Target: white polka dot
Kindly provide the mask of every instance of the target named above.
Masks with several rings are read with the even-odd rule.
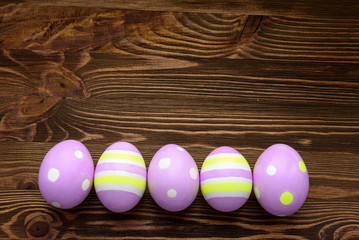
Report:
[[[254,187],[254,193],[257,199],[260,199],[260,193],[257,187]]]
[[[58,181],[56,180],[58,179],[60,174],[58,169],[52,168],[48,171],[48,179],[52,182]]]
[[[173,189],[168,190],[167,195],[168,197],[172,198],[176,197],[177,193],[175,189],[171,188]]]
[[[52,205],[57,208],[61,207],[60,203],[56,202],[52,202]]]
[[[170,158],[164,158],[160,159],[158,166],[159,164],[159,168],[164,169],[168,168],[170,166],[171,162]]]
[[[89,179],[85,179],[82,183],[82,190],[85,191],[90,187],[90,183]]]
[[[83,158],[83,152],[79,150],[75,151],[74,155],[78,158],[81,159]]]
[[[196,169],[194,168],[190,168],[190,172],[189,172],[192,179],[195,180],[197,179],[198,175],[198,173]]]
[[[272,176],[276,174],[277,169],[272,165],[271,165],[267,167],[267,171],[266,171],[268,175]]]
[[[179,146],[177,146],[177,149],[180,151],[185,151],[185,149]]]

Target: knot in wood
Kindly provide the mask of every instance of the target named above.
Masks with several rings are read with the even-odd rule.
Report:
[[[44,237],[48,235],[50,231],[50,223],[52,219],[49,215],[42,213],[33,213],[29,215],[28,215],[25,220],[25,226],[27,234],[29,237],[34,238],[32,237],[39,238]]]
[[[49,227],[50,228],[48,223],[43,221],[38,221],[33,223],[28,227],[27,232],[33,237],[43,237],[47,235],[49,231]]]
[[[350,240],[359,239],[359,225],[357,224],[349,224],[340,227],[335,230],[333,237],[333,239],[344,240]]]
[[[38,185],[36,181],[33,180],[35,179],[24,179],[24,181],[22,181],[19,187],[21,188],[19,189],[32,190],[36,190],[38,189]]]

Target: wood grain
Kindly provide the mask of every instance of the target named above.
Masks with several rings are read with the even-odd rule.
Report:
[[[0,23],[0,48],[11,49],[29,49],[39,51],[78,51],[115,52],[122,55],[161,55],[173,57],[204,57],[208,58],[228,56],[234,53],[239,45],[247,41],[255,32],[261,20],[261,16],[253,16],[226,14],[216,15],[211,14],[137,11],[96,9],[45,7],[40,8],[32,6],[22,5],[15,7],[10,5],[0,8],[0,13],[3,12],[3,19]]]
[[[308,63],[301,64],[253,60],[195,59],[171,61],[161,57],[143,58],[133,57],[121,58],[111,54],[93,53],[87,64],[75,72],[87,87],[87,93],[91,98],[80,98],[63,100],[52,113],[49,120],[47,102],[57,103],[60,99],[51,97],[41,105],[35,105],[42,110],[34,111],[30,118],[18,113],[20,104],[3,111],[4,115],[1,122],[3,138],[13,139],[12,131],[35,123],[39,125],[22,138],[37,141],[59,141],[69,137],[88,141],[103,142],[106,135],[108,143],[120,138],[129,141],[148,141],[155,132],[172,133],[176,136],[175,140],[186,139],[191,142],[202,142],[207,134],[224,133],[240,134],[245,139],[254,139],[259,137],[253,134],[258,127],[267,135],[259,138],[272,138],[274,133],[283,130],[282,136],[287,135],[289,139],[295,138],[313,139],[313,135],[326,136],[341,136],[352,141],[358,140],[356,133],[358,129],[358,81],[357,64],[325,63]],[[68,53],[64,62],[68,69],[76,68],[78,55]],[[289,69],[294,69],[299,72],[293,77]],[[339,145],[346,149],[347,142]],[[155,114],[152,105],[157,107]],[[158,125],[159,131],[152,128]],[[313,125],[318,129],[313,132]],[[256,69],[267,69],[260,72]],[[179,104],[178,97],[183,99]],[[32,104],[31,100],[25,104]],[[345,127],[340,125],[345,122]]]
[[[43,1],[39,0],[3,0],[0,4],[23,3],[46,6],[66,6],[89,7],[98,8],[98,7],[130,9],[137,10],[165,11],[184,12],[192,12],[227,13],[244,14],[248,15],[287,16],[312,17],[319,18],[327,18],[358,19],[359,3],[354,0],[337,0],[327,1],[299,0],[295,1],[277,0],[270,1],[262,0],[217,0],[213,1],[197,0],[156,0],[152,1],[140,0],[114,0],[110,1],[60,0]]]
[[[120,57],[137,56],[160,56],[178,59],[191,57],[212,58],[221,58],[262,59],[288,61],[301,61],[306,60],[313,61],[346,62],[358,63],[359,49],[359,20],[347,19],[336,20],[326,19],[305,19],[296,17],[266,17],[255,15],[199,13],[158,12],[83,8],[36,7],[31,5],[8,5],[0,7],[0,11],[3,15],[0,25],[0,48],[7,49],[27,49],[45,53],[58,52],[41,58],[57,58],[61,61],[61,53],[65,52],[82,51],[82,64],[86,63],[88,52],[97,52],[115,53]]]
[[[55,239],[64,238],[107,239],[229,238],[252,239],[359,239],[358,171],[359,167],[359,36],[358,3],[354,1],[310,1],[304,0],[292,2],[279,1],[168,1],[67,1],[8,0],[0,2],[0,239]],[[299,151],[307,166],[310,178],[310,191],[306,202],[296,214],[283,218],[271,216],[262,209],[252,195],[242,209],[231,213],[220,213],[209,207],[200,194],[189,208],[180,213],[169,213],[157,207],[147,190],[140,204],[128,213],[118,214],[111,213],[104,208],[93,191],[81,205],[71,210],[59,210],[48,205],[39,193],[37,180],[39,167],[44,156],[54,144],[65,139],[75,139],[83,142],[91,153],[95,164],[108,145],[117,141],[128,141],[136,145],[144,157],[147,167],[154,153],[165,144],[175,143],[184,147],[191,153],[199,168],[210,151],[219,146],[227,145],[238,149],[246,158],[252,167],[263,150],[275,143],[287,143]]]
[[[349,62],[358,62],[359,38],[359,21],[355,20],[311,19],[302,19],[295,17],[266,17],[260,26],[258,34],[254,35],[250,44],[242,46],[241,50],[246,56],[250,55],[252,58],[297,61],[303,60],[313,61]]]
[[[48,239],[67,238],[84,238],[88,239],[109,238],[133,238],[137,239],[148,238],[213,238],[234,237],[244,239],[261,239],[266,238],[279,239],[342,239],[349,236],[354,239],[357,235],[359,221],[358,204],[341,200],[339,204],[337,200],[325,201],[319,200],[307,201],[299,213],[285,218],[276,218],[264,212],[252,197],[241,210],[231,213],[220,213],[210,208],[202,198],[198,197],[189,208],[181,212],[169,214],[156,206],[147,192],[137,207],[129,212],[121,214],[110,213],[100,203],[95,194],[91,193],[84,203],[72,210],[64,211],[50,207],[43,199],[39,192],[26,190],[19,191],[13,190],[11,191],[0,191],[0,207],[3,217],[1,238],[17,238],[40,237]],[[221,230],[223,226],[226,230]]]

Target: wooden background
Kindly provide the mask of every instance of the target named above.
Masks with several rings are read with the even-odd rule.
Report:
[[[212,238],[281,239],[359,239],[359,1],[349,1],[219,0],[215,1],[193,0],[153,0],[74,1],[6,0],[0,3],[0,239],[111,238]],[[306,202],[296,214],[283,218],[271,216],[262,209],[253,196],[240,210],[230,213],[217,212],[206,203],[200,194],[187,210],[176,213],[166,212],[156,205],[147,191],[139,205],[128,213],[114,214],[104,209],[93,190],[83,203],[74,209],[65,211],[53,208],[45,202],[38,190],[37,177],[40,164],[47,151],[56,143],[66,139],[75,139],[83,142],[92,154],[95,164],[106,147],[117,141],[129,141],[138,147],[145,159],[147,166],[155,152],[164,144],[175,143],[187,148],[200,167],[205,157],[216,147],[227,145],[234,147],[245,156],[252,167],[262,151],[274,143],[286,143],[297,149],[304,159],[310,174],[310,191]]]

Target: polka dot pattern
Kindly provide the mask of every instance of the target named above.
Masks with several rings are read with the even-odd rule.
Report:
[[[167,195],[167,196],[171,198],[175,198],[177,195],[177,194],[176,190],[172,188],[173,189],[168,190]]]
[[[272,176],[275,175],[277,170],[276,167],[275,167],[272,165],[271,165],[267,167],[267,171],[266,171],[268,175]]]
[[[303,160],[299,154],[294,149],[287,145],[283,144],[277,144],[270,147],[263,152],[258,159],[255,165],[253,176],[254,192],[258,201],[265,210],[274,215],[281,216],[288,216],[298,211],[303,204],[307,196],[309,189],[309,176]]]
[[[188,207],[196,197],[199,189],[199,178],[198,169],[191,155],[186,150],[179,146],[174,144],[168,144],[158,150],[151,160],[148,170],[148,185],[151,196],[158,205],[164,209],[170,211],[181,211]]]
[[[90,192],[93,180],[94,166],[91,156],[86,147],[81,142],[74,140],[67,140],[59,143],[49,150],[42,162],[39,170],[38,181],[41,194],[48,203],[54,207],[64,209],[72,208],[80,204],[87,196]]]
[[[60,208],[61,206],[61,204],[57,202],[52,202],[52,205],[57,208]]]
[[[190,168],[190,172],[189,172],[191,177],[193,180],[197,180],[198,176],[198,170],[194,168]]]
[[[82,183],[82,190],[85,191],[90,187],[90,183],[91,184],[89,179],[85,179]]]
[[[257,187],[254,187],[254,193],[257,199],[260,199],[260,193]]]
[[[160,159],[159,164],[158,164],[160,169],[166,169],[170,166],[171,162],[171,159],[167,157],[165,158]]]
[[[83,157],[83,152],[79,150],[76,150],[75,153],[74,153],[77,158],[82,159]]]
[[[301,171],[305,173],[307,170],[305,165],[303,161],[299,161],[299,167]]]
[[[292,194],[290,192],[286,191],[287,192],[282,193],[280,197],[280,202],[285,205],[288,205],[292,203],[294,198]]]
[[[51,168],[48,172],[48,180],[52,182],[56,182],[58,179],[60,175],[60,174],[59,170],[55,168]]]

